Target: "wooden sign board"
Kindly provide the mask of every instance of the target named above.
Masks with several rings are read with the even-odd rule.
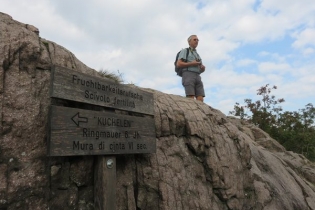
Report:
[[[54,66],[52,70],[52,78],[51,97],[58,98],[102,106],[129,111],[151,115],[154,115],[153,94],[134,87],[118,84],[106,78],[100,78],[85,74],[65,68],[57,66]]]
[[[50,110],[49,137],[49,147],[48,151],[50,156],[63,156],[86,155],[122,154],[153,153],[156,151],[155,127],[154,118],[151,116],[141,117],[117,114],[113,112],[103,112],[56,106],[52,105]]]

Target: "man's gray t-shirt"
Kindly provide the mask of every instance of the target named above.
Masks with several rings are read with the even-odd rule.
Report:
[[[202,61],[202,59],[201,58],[195,49],[194,50],[190,48],[189,47],[189,52],[187,53],[189,53],[187,58],[187,62],[190,62],[194,60],[199,59],[201,63]],[[191,66],[187,68],[183,68],[183,71],[189,70],[187,71],[195,72],[200,74],[201,72],[199,66]],[[178,59],[182,59],[185,60],[186,58],[187,49],[186,48],[182,50],[181,51],[179,55]]]

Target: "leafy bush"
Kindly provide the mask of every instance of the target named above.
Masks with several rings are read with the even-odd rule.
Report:
[[[250,99],[244,99],[245,104],[241,107],[240,103],[235,103],[234,110],[229,112],[229,114],[240,117],[240,118],[251,122],[269,134],[273,138],[283,145],[286,149],[302,154],[310,160],[315,161],[315,128],[314,124],[315,116],[315,109],[311,103],[307,104],[304,108],[294,112],[284,111],[283,113],[282,107],[278,105],[286,101],[283,98],[277,99],[271,93],[272,89],[277,89],[276,85],[270,88],[268,83],[267,85],[260,87],[257,91],[257,95],[262,96],[262,99],[254,102]]]

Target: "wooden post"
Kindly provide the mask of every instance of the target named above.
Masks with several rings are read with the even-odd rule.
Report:
[[[94,200],[95,210],[116,210],[116,157],[114,156],[98,156],[97,158],[95,170],[94,189]]]
[[[49,124],[49,143],[48,152],[49,156],[65,156],[96,155],[94,186],[94,200],[95,210],[116,210],[116,157],[112,155],[123,154],[131,154],[156,153],[156,138],[154,114],[155,114],[153,93],[132,86],[118,84],[109,79],[96,77],[66,68],[58,66],[53,66],[51,80],[50,96],[59,100],[67,100],[75,102],[80,106],[76,109],[74,105],[63,106],[51,105],[50,109]],[[105,107],[142,114],[140,115],[123,115],[111,112],[101,112],[97,106]],[[95,110],[86,107],[84,104],[95,106]],[[0,129],[2,128],[0,118]],[[0,83],[0,91],[2,87]]]

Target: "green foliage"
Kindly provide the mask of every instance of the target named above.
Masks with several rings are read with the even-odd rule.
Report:
[[[267,85],[263,86],[257,90],[257,95],[262,96],[262,99],[254,102],[250,99],[244,99],[245,105],[241,106],[239,103],[235,103],[234,110],[229,112],[229,113],[242,119],[247,120],[256,125],[282,144],[287,149],[302,154],[312,161],[315,161],[315,128],[314,124],[315,120],[315,109],[311,103],[307,104],[304,108],[297,111],[290,112],[288,111],[283,112],[282,107],[278,105],[286,101],[283,98],[277,99],[271,93],[272,89],[277,89],[276,85],[270,88],[268,83]]]

